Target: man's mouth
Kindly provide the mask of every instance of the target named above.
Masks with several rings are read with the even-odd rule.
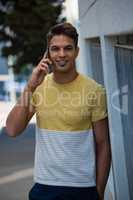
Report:
[[[65,67],[65,66],[67,63],[67,61],[56,61],[57,65],[61,67]]]

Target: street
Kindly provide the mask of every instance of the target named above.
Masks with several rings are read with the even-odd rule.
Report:
[[[2,128],[0,136],[0,199],[3,200],[28,200],[28,193],[33,184],[33,175],[34,153],[34,139],[35,125],[32,123],[30,123],[26,130],[25,130],[23,134],[15,138],[10,138],[6,133],[4,128]]]

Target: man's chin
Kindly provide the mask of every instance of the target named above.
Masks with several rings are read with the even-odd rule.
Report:
[[[67,66],[62,66],[62,67],[60,66],[56,66],[55,70],[61,72],[65,72],[69,71],[69,67]]]

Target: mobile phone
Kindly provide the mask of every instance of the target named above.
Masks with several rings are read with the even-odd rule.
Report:
[[[49,58],[49,54],[48,49],[47,49],[44,54],[43,58]],[[48,64],[48,73],[51,73],[52,71],[52,64]]]

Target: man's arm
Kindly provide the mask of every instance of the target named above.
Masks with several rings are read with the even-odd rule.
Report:
[[[35,113],[35,109],[30,103],[30,98],[32,93],[31,89],[27,85],[24,90],[20,98],[16,104],[13,108],[8,115],[6,122],[6,126],[7,134],[10,136],[14,137],[22,133],[23,131],[26,127],[28,123],[34,114]]]
[[[102,200],[104,196],[105,187],[108,179],[111,162],[111,153],[110,142],[109,135],[108,120],[106,117],[105,119],[95,122],[93,122],[93,128],[95,135],[96,153],[96,184],[98,192],[100,196],[100,200]]]
[[[43,58],[37,66],[33,71],[30,79],[28,82],[27,86],[25,87],[24,91],[16,105],[13,108],[9,114],[6,121],[6,126],[7,134],[10,136],[14,137],[22,133],[22,132],[26,127],[28,123],[34,114],[35,112],[35,108],[31,105],[30,100],[30,98],[32,94],[35,90],[42,82],[44,80],[45,76],[48,72],[48,64],[51,64],[51,61],[47,58]]]

